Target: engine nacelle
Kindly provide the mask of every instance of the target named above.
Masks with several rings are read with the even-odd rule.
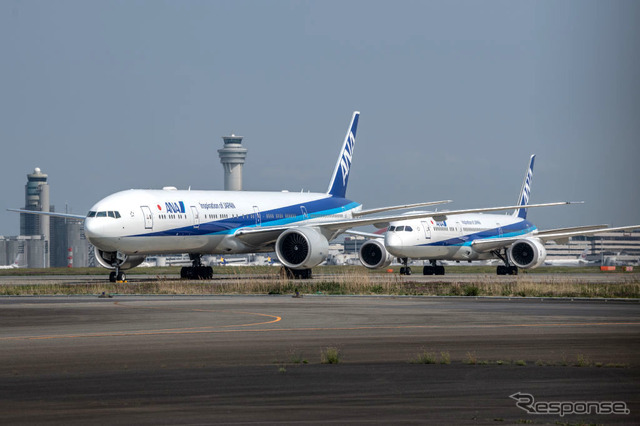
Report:
[[[388,253],[382,241],[376,239],[374,240],[369,240],[362,245],[358,253],[360,261],[364,266],[370,269],[382,268],[390,265],[393,260],[393,256]]]
[[[532,238],[528,238],[519,240],[512,244],[507,251],[508,258],[511,263],[520,268],[527,269],[539,267],[543,264],[547,253],[543,244],[540,240]]]
[[[275,245],[277,256],[281,263],[287,267],[294,269],[307,269],[318,265],[327,258],[329,244],[327,238],[318,231],[312,228],[302,227],[289,229],[281,234],[278,238]]]
[[[115,268],[115,264],[116,262],[121,270],[125,270],[130,269],[140,264],[144,261],[146,256],[142,255],[123,255],[122,253],[112,252],[107,252],[100,250],[95,246],[95,257],[98,263],[104,268],[114,270]]]

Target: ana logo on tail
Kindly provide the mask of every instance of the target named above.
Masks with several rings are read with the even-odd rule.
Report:
[[[348,178],[352,162],[354,148],[359,115],[359,111],[354,111],[350,125],[346,134],[344,142],[329,185],[328,194],[337,197],[344,198],[346,194],[346,189],[348,182]]]
[[[534,164],[535,159],[535,155],[530,156],[530,163],[525,176],[518,201],[518,205],[524,207],[519,209],[514,212],[514,216],[526,219],[527,213],[527,208],[523,208],[529,204],[529,203]]]
[[[347,186],[346,183],[350,167],[352,161],[353,149],[355,142],[355,138],[352,132],[350,131],[347,137],[346,142],[347,140],[340,162],[340,169],[341,167],[343,185]]]

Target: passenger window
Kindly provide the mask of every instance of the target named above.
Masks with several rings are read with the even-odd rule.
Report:
[[[99,213],[98,211],[96,217],[106,217],[107,215],[106,216],[106,211],[100,211]]]

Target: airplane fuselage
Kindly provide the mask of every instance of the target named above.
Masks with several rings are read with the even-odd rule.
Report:
[[[385,248],[395,257],[404,258],[438,260],[481,260],[494,258],[493,254],[486,252],[480,253],[474,250],[472,244],[474,240],[520,236],[525,237],[530,235],[537,229],[532,223],[524,219],[508,215],[486,214],[463,214],[457,216],[453,216],[444,221],[438,221],[430,218],[419,220],[412,220],[391,222],[385,236]]]
[[[272,226],[313,224],[314,220],[328,217],[351,218],[351,212],[361,210],[361,205],[350,200],[319,193],[226,191],[206,191],[165,189],[161,190],[131,190],[118,192],[101,200],[92,207],[85,221],[85,232],[88,239],[94,246],[106,252],[118,252],[126,254],[152,254],[185,253],[214,254],[272,251],[272,246],[261,244],[252,245],[233,236],[238,229]]]

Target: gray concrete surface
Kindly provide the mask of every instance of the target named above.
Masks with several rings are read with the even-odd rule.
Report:
[[[212,297],[117,297],[109,300],[92,297],[0,297],[0,424],[211,424],[278,424],[299,423],[374,424],[425,423],[492,424],[578,422],[605,424],[638,424],[640,417],[640,303],[564,301],[403,297],[363,297],[218,296]],[[529,393],[539,401],[623,401],[631,412],[627,415],[533,415],[521,410],[509,396],[517,392]],[[409,362],[425,351],[450,354],[451,364],[423,365]],[[321,352],[329,347],[339,348],[342,357],[338,365],[321,364]],[[580,357],[592,365],[574,367]],[[466,364],[473,357],[479,365]]]

